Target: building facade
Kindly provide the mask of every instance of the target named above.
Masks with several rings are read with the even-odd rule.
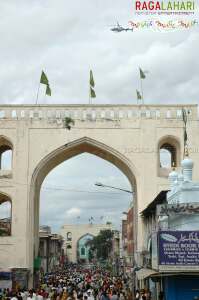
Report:
[[[132,202],[127,212],[127,265],[130,269],[131,268],[133,267],[134,259],[134,249],[135,251],[134,242],[134,209],[133,202]]]
[[[51,233],[51,228],[48,226],[40,226],[39,235],[39,250],[40,266],[40,270],[42,273],[51,272],[61,267],[63,258],[62,248],[63,240],[61,235]]]
[[[99,234],[101,230],[108,230],[106,229],[112,230],[112,224],[93,224],[89,223],[91,224],[67,224],[62,226],[60,232],[62,236],[64,241],[63,246],[64,252],[66,256],[68,262],[72,262],[75,263],[79,260],[77,259],[84,260],[85,263],[86,262],[88,261],[88,247],[86,247],[86,242],[93,237],[98,235]]]
[[[131,273],[134,265],[134,258],[135,260],[134,253],[135,249],[134,240],[134,208],[133,201],[132,201],[127,211],[128,212],[122,213],[125,214],[125,219],[122,220],[122,227],[121,242],[122,246],[121,257],[121,264],[123,268],[124,273]]]
[[[199,182],[192,181],[193,169],[193,160],[187,156],[181,163],[182,168],[182,172],[176,172],[175,170],[169,174],[170,190],[162,192],[155,199],[142,213],[146,227],[145,242],[145,253],[142,254],[147,259],[143,259],[136,272],[137,277],[140,288],[148,287],[152,292],[154,300],[160,297],[165,300],[170,300],[177,299],[186,300],[199,299],[199,206]]]

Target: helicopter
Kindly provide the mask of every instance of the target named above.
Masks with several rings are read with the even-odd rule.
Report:
[[[120,25],[118,21],[117,24],[115,27],[111,28],[111,31],[116,32],[129,31],[133,31],[133,29],[129,28],[125,28]]]

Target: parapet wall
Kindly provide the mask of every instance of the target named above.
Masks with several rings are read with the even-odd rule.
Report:
[[[185,104],[183,105],[4,105],[0,106],[0,119],[59,119],[67,117],[71,117],[75,120],[85,120],[94,121],[100,119],[106,120],[125,119],[136,119],[140,118],[153,119],[182,119],[182,108],[185,108],[189,114],[189,118],[193,120],[197,120],[198,118],[197,104]]]

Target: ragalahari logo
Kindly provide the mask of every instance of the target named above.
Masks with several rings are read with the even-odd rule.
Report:
[[[135,11],[138,12],[142,12],[161,13],[174,13],[175,15],[176,11],[178,13],[193,14],[196,8],[196,6],[195,1],[135,1]]]

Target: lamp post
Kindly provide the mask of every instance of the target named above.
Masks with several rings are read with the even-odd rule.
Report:
[[[117,190],[124,192],[129,193],[133,195],[134,193],[134,191],[127,190],[122,188],[117,187],[108,185],[106,185],[100,182],[96,182],[95,185],[99,187],[109,188]],[[118,257],[114,259],[112,267],[114,267],[115,273],[118,273],[119,269],[120,269],[119,264]],[[126,215],[127,217],[128,213],[124,211],[124,212],[121,213],[125,215]],[[123,267],[123,272],[124,270],[124,265]]]
[[[96,182],[95,185],[100,187],[104,187],[107,188],[105,187],[109,188],[119,190],[127,193],[134,194],[134,192],[129,190],[124,189],[116,187],[103,184],[99,182]]]

